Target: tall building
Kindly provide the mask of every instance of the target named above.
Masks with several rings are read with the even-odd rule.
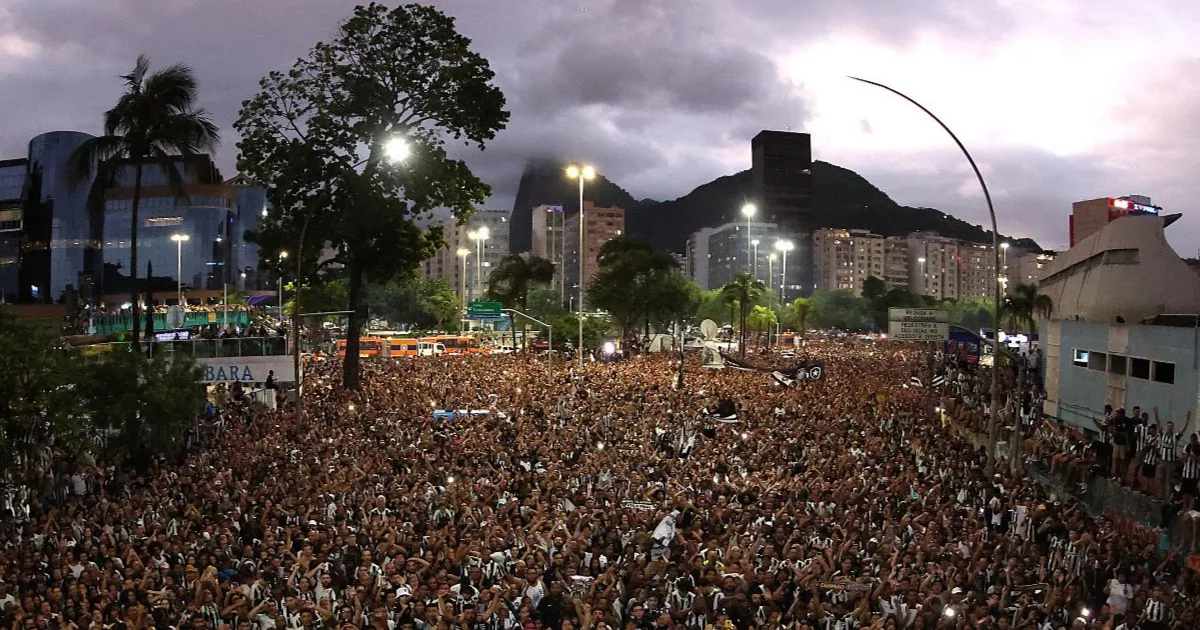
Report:
[[[601,247],[608,241],[625,233],[625,210],[618,207],[597,207],[589,200],[584,201],[585,229],[583,248],[583,279],[585,286],[594,278],[597,270],[597,261]],[[577,298],[580,274],[580,216],[576,213],[565,218],[565,244],[566,258],[565,279],[567,294]]]
[[[1055,259],[1057,253],[1046,251],[1028,251],[1010,246],[1002,260],[1002,276],[1007,278],[1006,286],[1011,292],[1018,284],[1037,285],[1047,265]]]
[[[776,225],[768,223],[731,222],[712,229],[708,236],[708,249],[707,279],[709,288],[719,288],[733,281],[737,274],[742,273],[756,275],[756,279],[778,292],[778,277],[768,278],[769,267],[768,257],[777,238]],[[758,240],[758,245],[751,245],[754,240]],[[775,268],[777,274],[781,269]]]
[[[551,262],[555,269],[555,277],[553,283],[561,295],[565,295],[565,275],[563,267],[564,247],[564,224],[565,214],[562,206],[550,205],[541,205],[532,209],[531,236],[532,242],[531,255]]]
[[[970,243],[928,232],[916,232],[908,236],[910,291],[938,299],[990,298],[994,295],[996,272],[993,250],[990,245]]]
[[[1070,247],[1099,231],[1110,222],[1125,216],[1136,215],[1161,215],[1162,208],[1153,206],[1151,198],[1141,195],[1130,195],[1118,198],[1108,197],[1073,202],[1072,213],[1069,220]]]
[[[885,238],[884,249],[884,279],[890,287],[903,288],[907,290],[910,285],[910,271],[909,266],[908,243],[906,237],[893,236]]]
[[[813,235],[814,279],[817,291],[847,290],[861,296],[864,282],[871,276],[886,281],[887,239],[866,230],[854,230],[823,228],[815,231]]]
[[[708,290],[712,288],[709,278],[709,262],[710,258],[709,245],[709,238],[715,230],[711,228],[703,228],[691,234],[686,245],[686,254],[687,262],[686,273],[688,278],[695,283],[703,290]]]
[[[793,234],[794,249],[788,253],[787,277],[782,282],[787,288],[787,298],[810,294],[813,289],[812,213],[811,204],[812,192],[811,169],[812,165],[811,138],[809,134],[773,131],[762,131],[752,139],[752,173],[754,184],[754,197],[764,222],[776,225],[781,233]]]
[[[20,272],[22,229],[26,202],[28,173],[28,159],[14,159],[0,161],[0,303],[18,302],[21,283]]]
[[[259,268],[260,251],[258,245],[249,241],[245,237],[246,231],[258,230],[262,219],[268,215],[268,203],[266,197],[266,190],[256,182],[243,174],[239,174],[224,183],[233,187],[236,219],[231,233],[230,284],[241,290],[263,290],[273,288],[272,279]]]
[[[138,278],[146,278],[148,264],[152,264],[154,277],[168,277],[182,282],[185,289],[219,290],[224,283],[231,283],[237,214],[235,186],[225,182],[211,157],[207,155],[171,157],[168,163],[156,162],[143,164],[138,216]],[[136,173],[134,164],[122,164],[115,185],[106,191],[103,230],[103,262],[106,269],[99,288],[102,295],[119,296],[129,291],[128,281],[131,257],[131,222]],[[168,167],[174,167],[182,178],[182,192],[171,186],[168,174]],[[160,296],[168,302],[173,298]]]
[[[99,212],[90,212],[87,203],[92,181],[74,181],[68,169],[69,158],[77,148],[93,136],[84,133],[68,131],[54,131],[34,137],[28,144],[28,191],[22,228],[24,232],[21,261],[20,301],[39,302],[55,301],[64,294],[69,286],[77,288],[100,275],[100,243],[103,220]]]
[[[459,225],[454,217],[438,217],[434,224],[442,226],[444,245],[420,267],[422,277],[443,280],[453,288],[460,298],[468,301],[480,299],[486,291],[489,272],[510,254],[511,222],[511,209],[482,209],[475,212],[465,224]],[[487,239],[476,238],[482,228],[487,228]],[[465,256],[457,255],[460,250],[467,252]]]

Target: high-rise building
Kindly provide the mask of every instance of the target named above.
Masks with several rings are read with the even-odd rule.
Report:
[[[554,265],[555,275],[553,286],[559,291],[560,295],[565,295],[565,275],[563,266],[564,250],[564,224],[565,214],[562,206],[550,205],[543,205],[533,208],[531,222],[532,226],[531,233],[532,244],[531,251],[532,256],[548,260]]]
[[[584,201],[585,229],[583,249],[583,278],[584,286],[594,278],[597,270],[597,261],[601,247],[610,240],[625,233],[625,209],[617,207],[597,207],[589,200]],[[578,297],[580,254],[580,216],[576,213],[565,218],[565,245],[566,259],[565,278],[567,294]]]
[[[813,253],[816,290],[848,290],[858,295],[862,295],[863,283],[871,276],[886,281],[886,268],[887,240],[880,235],[864,230],[852,230],[829,228],[815,230],[813,237]]]
[[[26,201],[28,177],[28,159],[14,159],[0,161],[0,303],[10,303],[18,301],[21,283],[20,272],[22,230]]]
[[[1117,198],[1107,197],[1073,202],[1069,225],[1070,247],[1097,232],[1110,222],[1124,216],[1135,215],[1161,215],[1162,208],[1152,205],[1152,201],[1149,197],[1140,195],[1129,195]]]
[[[39,302],[56,301],[69,287],[79,287],[84,277],[98,278],[101,270],[100,253],[103,218],[99,212],[89,212],[87,201],[91,187],[91,180],[76,181],[69,171],[69,160],[74,151],[93,136],[81,132],[58,131],[37,135],[28,144],[28,194],[22,228],[24,232],[22,250],[20,300]]]
[[[1040,281],[1043,271],[1048,263],[1054,260],[1057,254],[1049,251],[1029,251],[1014,247],[1009,247],[1002,262],[1002,276],[1007,278],[1006,286],[1011,292],[1018,284],[1037,285]]]
[[[263,290],[275,288],[268,274],[259,269],[260,250],[258,245],[247,240],[245,236],[246,232],[258,229],[263,218],[268,215],[268,203],[266,197],[266,189],[244,174],[239,174],[224,183],[234,188],[235,219],[231,233],[229,284],[241,290]],[[309,247],[316,243],[308,243]]]
[[[686,255],[687,261],[686,274],[689,279],[694,282],[703,290],[708,290],[712,288],[709,279],[709,262],[710,258],[709,245],[709,239],[715,228],[703,228],[691,234],[686,245]]]
[[[754,184],[754,200],[760,211],[759,219],[777,226],[780,232],[792,235],[794,249],[788,253],[787,277],[782,282],[787,288],[788,298],[811,293],[813,289],[812,215],[811,204],[812,193],[811,170],[812,166],[811,139],[810,134],[773,131],[762,131],[752,139],[752,173]]]
[[[459,225],[454,217],[438,217],[434,222],[442,227],[445,245],[437,250],[433,257],[423,262],[420,268],[422,277],[443,280],[452,287],[461,299],[472,300],[480,299],[486,293],[488,277],[491,270],[510,254],[511,220],[511,209],[482,209],[475,212],[465,224]],[[487,228],[486,239],[478,238],[482,228]],[[460,250],[467,252],[465,257],[457,255]]]
[[[993,251],[990,245],[966,242],[928,232],[916,232],[908,236],[910,291],[938,299],[992,298],[997,277]]]
[[[148,264],[152,265],[154,276],[181,280],[185,289],[220,290],[224,283],[232,283],[237,215],[235,186],[225,182],[210,155],[173,156],[168,163],[156,162],[143,164],[138,213],[138,278],[146,278]],[[106,270],[102,278],[101,294],[117,297],[129,291],[128,281],[131,257],[131,222],[136,173],[134,164],[122,164],[116,179],[116,185],[106,191],[103,231],[103,260]],[[171,185],[167,170],[174,167],[182,179],[182,191]],[[171,302],[172,297],[156,296]]]
[[[910,277],[908,246],[907,238],[903,237],[893,236],[884,238],[884,274],[883,278],[887,283],[889,287],[909,289]]]

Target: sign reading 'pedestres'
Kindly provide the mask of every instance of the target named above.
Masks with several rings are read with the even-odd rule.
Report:
[[[949,323],[913,321],[889,321],[889,338],[898,341],[945,341],[949,336]]]
[[[911,308],[889,308],[888,317],[889,321],[894,322],[922,322],[945,323],[949,323],[949,315],[948,311],[935,309]]]

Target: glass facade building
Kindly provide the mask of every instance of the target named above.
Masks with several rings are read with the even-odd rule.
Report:
[[[69,158],[80,145],[93,137],[88,134],[70,131],[56,131],[38,135],[29,142],[28,169],[31,184],[24,224],[22,299],[28,301],[56,301],[63,295],[69,285],[77,288],[91,275],[99,272],[100,221],[88,212],[87,201],[92,181],[73,181],[68,169]]]
[[[147,278],[147,264],[152,265],[153,278],[182,279],[183,288],[217,290],[231,280],[236,216],[234,187],[221,181],[219,173],[207,155],[172,160],[183,179],[182,194],[170,186],[165,164],[144,164],[138,214],[138,277]],[[104,265],[117,267],[122,277],[129,277],[131,246],[131,222],[135,175],[133,166],[125,166],[119,175],[117,186],[106,193],[103,250]],[[116,287],[102,287],[103,294],[113,294]],[[185,241],[175,241],[172,236],[187,236]]]
[[[0,161],[0,303],[9,303],[18,301],[20,288],[20,253],[28,174],[28,161],[24,159]]]

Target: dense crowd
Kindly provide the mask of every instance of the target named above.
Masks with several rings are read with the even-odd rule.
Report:
[[[951,628],[1120,629],[1196,628],[1200,579],[1147,541],[1118,536],[1115,527],[1026,479],[985,474],[984,453],[957,436],[955,416],[976,423],[985,408],[980,380],[969,365],[954,368],[961,400],[945,412],[928,383],[936,364],[915,348],[878,342],[810,343],[809,353],[824,362],[824,379],[782,387],[761,371],[687,369],[685,388],[676,390],[672,358],[648,356],[588,367],[585,374],[518,356],[435,358],[367,363],[361,393],[336,388],[336,360],[312,368],[301,414],[227,405],[205,424],[203,447],[143,478],[101,466],[64,477],[33,500],[28,521],[4,532],[0,561],[0,601],[4,625],[14,628],[152,628],[486,630],[826,630]]]

